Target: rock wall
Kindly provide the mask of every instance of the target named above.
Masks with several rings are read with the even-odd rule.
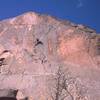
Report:
[[[16,100],[73,100],[100,100],[100,77],[99,79],[100,73],[100,35],[96,34],[95,30],[93,30],[85,26],[81,25],[77,25],[68,21],[59,20],[50,16],[44,15],[40,15],[33,12],[29,12],[11,19],[4,20],[0,22],[0,97],[13,97],[18,99]]]

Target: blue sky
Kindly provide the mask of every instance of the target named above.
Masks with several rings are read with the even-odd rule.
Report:
[[[83,24],[90,27],[94,29],[98,32],[100,33],[100,0],[0,0],[0,20],[16,16],[26,12],[31,11],[37,12],[43,14],[49,14],[49,15],[57,17],[66,20],[64,19],[69,20],[76,23]]]

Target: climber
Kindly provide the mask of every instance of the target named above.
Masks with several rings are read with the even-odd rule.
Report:
[[[39,45],[39,44],[43,45],[43,43],[38,39],[37,38],[35,46]]]

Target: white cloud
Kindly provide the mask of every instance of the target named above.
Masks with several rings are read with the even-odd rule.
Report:
[[[79,8],[83,6],[83,4],[82,0],[76,0],[78,1],[77,8]]]

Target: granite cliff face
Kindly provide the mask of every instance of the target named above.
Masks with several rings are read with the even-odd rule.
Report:
[[[8,19],[0,22],[0,97],[8,97],[17,98],[17,100],[100,100],[100,35],[93,30],[85,26],[81,25],[77,25],[68,21],[64,21],[56,19],[52,17],[44,15],[40,15],[33,12],[29,12],[14,18]]]

